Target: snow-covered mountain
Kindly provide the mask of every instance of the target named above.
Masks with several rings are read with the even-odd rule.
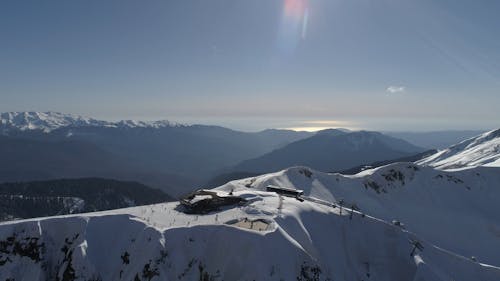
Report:
[[[0,114],[0,127],[3,134],[11,130],[30,131],[28,130],[49,132],[62,127],[73,126],[102,126],[107,125],[107,122],[79,116],[54,112],[8,112]]]
[[[168,203],[96,213],[27,220],[0,224],[0,280],[317,280],[398,280],[443,280],[500,280],[500,268],[499,209],[500,191],[497,187],[500,177],[497,167],[480,167],[462,171],[446,172],[409,163],[397,163],[351,176],[321,173],[304,167],[291,168],[275,173],[231,182],[213,190],[220,196],[237,196],[246,200],[244,204],[230,206],[205,214],[184,213],[178,203]],[[304,190],[304,196],[300,198],[282,196],[266,190],[269,185]],[[351,211],[352,205],[361,211]]]
[[[490,131],[473,138],[468,139],[417,162],[419,164],[432,166],[441,169],[452,169],[481,166],[485,166],[500,167],[500,129]]]
[[[47,133],[61,128],[68,127],[126,127],[130,128],[141,127],[147,127],[158,128],[172,126],[179,126],[179,125],[165,120],[159,121],[143,121],[125,120],[114,122],[99,120],[70,114],[66,114],[55,112],[8,112],[0,114],[0,131],[4,134],[14,130],[25,131],[39,131]]]

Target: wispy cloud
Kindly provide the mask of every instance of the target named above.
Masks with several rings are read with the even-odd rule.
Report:
[[[387,93],[395,94],[396,93],[402,93],[406,91],[406,88],[403,86],[389,86],[386,90]]]

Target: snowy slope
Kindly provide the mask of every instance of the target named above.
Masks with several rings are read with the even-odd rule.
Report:
[[[177,203],[168,203],[96,213],[20,221],[0,224],[0,280],[11,278],[18,280],[354,280],[444,280],[500,280],[500,268],[481,264],[485,262],[498,266],[500,262],[498,230],[498,207],[492,202],[498,202],[500,194],[491,183],[499,183],[500,175],[495,168],[482,168],[452,173],[438,171],[428,167],[424,168],[408,163],[398,163],[349,177],[336,174],[326,174],[299,167],[272,174],[231,182],[214,190],[221,194],[231,194],[246,198],[248,203],[204,215],[181,213]],[[354,211],[351,219],[350,211],[313,198],[303,201],[265,191],[268,184],[304,189],[306,195],[332,202],[342,197],[346,205],[357,204],[366,217]],[[227,224],[246,217],[249,221],[259,219],[268,223],[267,229],[259,231]],[[424,250],[416,250],[414,256],[410,256],[413,246],[408,241],[420,241]],[[395,218],[406,224],[407,230],[388,222]],[[458,233],[455,227],[473,223]],[[472,253],[478,258],[479,263],[468,258]],[[466,246],[461,242],[468,235]],[[456,222],[455,217],[460,217],[464,221]]]
[[[0,114],[0,132],[4,133],[4,134],[12,130],[29,131],[40,131],[48,133],[57,129],[67,127],[111,127],[130,128],[145,127],[158,128],[172,126],[177,126],[177,124],[173,124],[168,121],[142,121],[124,120],[116,122],[112,122],[83,117],[76,115],[66,114],[55,112],[7,112]]]
[[[499,266],[500,262],[500,223],[500,190],[498,185],[500,181],[500,169],[492,167],[481,167],[460,171],[446,172],[427,167],[423,167],[410,163],[397,163],[366,171],[354,176],[345,176],[338,174],[327,174],[299,167],[276,173],[229,183],[221,188],[225,190],[247,185],[262,191],[268,184],[303,189],[306,195],[332,202],[343,200],[346,206],[355,204],[364,212],[385,221],[399,220],[406,225],[407,229],[428,240],[446,249],[467,257],[475,256],[481,261]]]
[[[421,160],[417,162],[419,164],[432,166],[441,169],[453,169],[469,167],[484,166],[500,167],[500,129],[487,132],[476,137],[464,141]]]

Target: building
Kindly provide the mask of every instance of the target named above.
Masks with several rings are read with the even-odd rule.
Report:
[[[303,190],[294,189],[283,187],[276,186],[272,185],[268,185],[267,187],[267,191],[271,192],[275,192],[282,195],[294,197],[299,197],[303,195]]]
[[[187,214],[188,213],[205,214],[219,209],[224,206],[227,206],[239,204],[243,204],[247,201],[245,199],[237,196],[227,195],[216,191],[208,190],[201,189],[189,194],[181,199],[180,202]]]

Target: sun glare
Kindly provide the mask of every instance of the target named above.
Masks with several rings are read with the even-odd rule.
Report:
[[[327,129],[334,129],[339,128],[351,130],[356,130],[360,129],[356,127],[355,123],[338,120],[307,120],[298,122],[295,126],[286,127],[285,129],[296,131],[301,131],[314,132]]]
[[[307,7],[307,3],[306,0],[285,0],[284,7],[285,16],[289,17],[293,17],[297,19],[302,18]]]
[[[297,131],[315,132],[327,129],[330,129],[330,127],[291,127],[287,128],[283,128],[283,129]]]

